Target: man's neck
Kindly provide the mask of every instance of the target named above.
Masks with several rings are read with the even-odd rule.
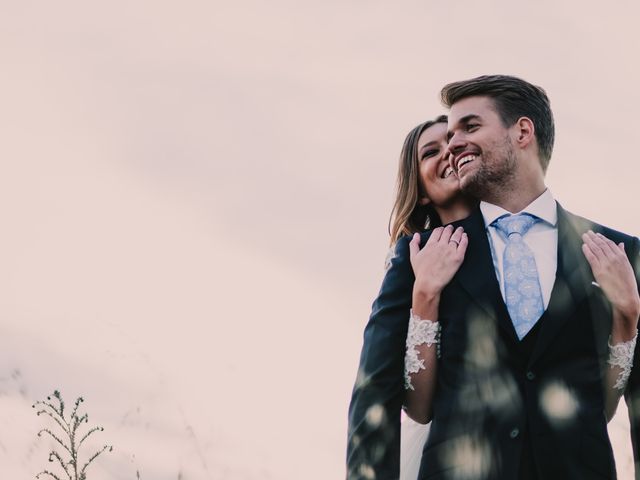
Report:
[[[542,194],[547,188],[544,181],[544,174],[538,156],[528,156],[524,154],[517,159],[517,167],[513,173],[513,176],[508,177],[503,184],[494,186],[486,190],[480,199],[502,208],[512,213],[520,212]]]
[[[490,196],[492,198],[483,198],[483,200],[498,206],[512,213],[516,213],[521,211],[530,204],[544,192],[547,188],[542,177],[532,182],[530,180],[526,182],[514,182],[510,187],[512,188],[495,189],[495,194]]]
[[[521,211],[536,199],[545,191],[546,187],[543,187],[542,189],[530,192],[525,195],[521,194],[499,199],[496,202],[488,200],[489,202],[501,207],[511,213],[516,213]]]

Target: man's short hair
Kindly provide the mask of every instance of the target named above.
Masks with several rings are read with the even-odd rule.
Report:
[[[533,122],[539,150],[539,159],[544,172],[546,171],[552,154],[555,135],[554,121],[548,97],[542,88],[516,77],[504,75],[486,75],[467,80],[450,83],[441,89],[441,99],[445,106],[450,107],[457,102],[465,98],[475,96],[485,96],[493,99],[497,112],[505,127],[512,126],[520,117],[527,117]]]

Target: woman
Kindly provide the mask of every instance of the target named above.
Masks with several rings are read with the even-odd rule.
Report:
[[[408,235],[466,218],[478,202],[466,196],[459,189],[458,180],[448,162],[446,133],[447,129],[447,117],[443,115],[433,120],[422,123],[409,132],[405,140],[400,157],[396,189],[397,193],[391,216],[390,225],[391,246],[404,235]],[[413,356],[413,370],[419,365],[429,366],[428,371],[422,370],[420,376],[407,391],[405,406],[408,417],[403,420],[401,434],[401,479],[412,480],[416,478],[422,453],[422,447],[428,434],[427,418],[436,377],[436,348],[427,348],[420,352],[420,357]],[[430,252],[435,254],[434,248],[424,248],[419,258],[426,260],[424,275],[415,279],[432,278],[431,274],[440,273],[453,275],[461,263],[463,256],[456,262],[437,265],[438,258],[424,258]],[[437,318],[437,312],[431,317],[432,312],[419,310],[424,318]],[[405,372],[405,387],[410,385],[409,372]],[[421,307],[419,299],[414,299],[414,310]],[[417,243],[412,242],[412,249],[417,248]],[[445,277],[444,286],[450,279]],[[463,234],[460,229],[457,234]]]
[[[466,196],[460,191],[457,178],[449,165],[446,147],[447,116],[442,115],[433,120],[422,123],[409,132],[405,140],[401,153],[396,186],[397,192],[390,221],[391,246],[401,237],[465,218],[478,202]]]
[[[448,162],[447,143],[447,117],[441,116],[434,120],[419,125],[408,134],[401,153],[397,184],[397,192],[390,223],[390,231],[392,246],[401,236],[414,234],[410,244],[411,262],[415,276],[413,299],[405,360],[405,411],[410,418],[421,424],[427,424],[431,417],[431,401],[435,387],[437,366],[438,304],[441,291],[451,280],[463,261],[468,239],[462,228],[440,227],[469,216],[477,202],[467,197],[459,190],[458,181]],[[622,342],[630,327],[636,332],[638,318],[627,318],[619,312],[628,311],[628,305],[640,303],[634,274],[621,245],[616,245],[601,235],[590,232],[583,236],[583,252],[592,269],[594,277],[612,305],[613,315],[609,364],[606,380],[606,415],[608,420],[612,419],[629,374],[628,362],[620,359],[633,353],[636,341]],[[401,479],[414,480],[417,476],[423,445],[429,430],[410,421],[404,421],[402,430]],[[420,232],[426,227],[436,227],[424,248],[419,249]]]

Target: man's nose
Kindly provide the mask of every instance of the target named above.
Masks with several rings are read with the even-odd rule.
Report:
[[[463,137],[463,136],[456,133],[450,138],[446,149],[450,159],[451,164],[456,155],[463,152],[466,147],[466,142]]]

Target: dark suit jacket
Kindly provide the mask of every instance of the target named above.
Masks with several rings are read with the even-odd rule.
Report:
[[[512,480],[517,478],[524,448],[541,479],[568,479],[615,478],[615,467],[604,414],[603,374],[608,353],[607,342],[611,326],[611,308],[600,289],[592,284],[593,276],[581,249],[581,234],[590,229],[603,234],[617,243],[623,242],[636,271],[640,246],[638,239],[612,230],[571,214],[558,206],[558,261],[556,278],[547,310],[540,320],[534,348],[525,359],[499,289],[483,219],[479,209],[466,219],[455,223],[463,226],[469,237],[469,244],[463,265],[441,295],[439,319],[442,327],[441,352],[430,435],[424,449],[420,479],[439,479],[450,478]],[[409,263],[408,237],[400,240],[365,330],[359,369],[350,404],[347,461],[348,479],[397,479],[399,474],[399,421],[403,395],[404,352],[414,277]],[[640,361],[636,349],[636,363],[626,392],[628,402],[640,393]],[[637,460],[640,411],[639,399],[630,403],[634,451]],[[426,242],[430,232],[422,234],[422,243]]]

